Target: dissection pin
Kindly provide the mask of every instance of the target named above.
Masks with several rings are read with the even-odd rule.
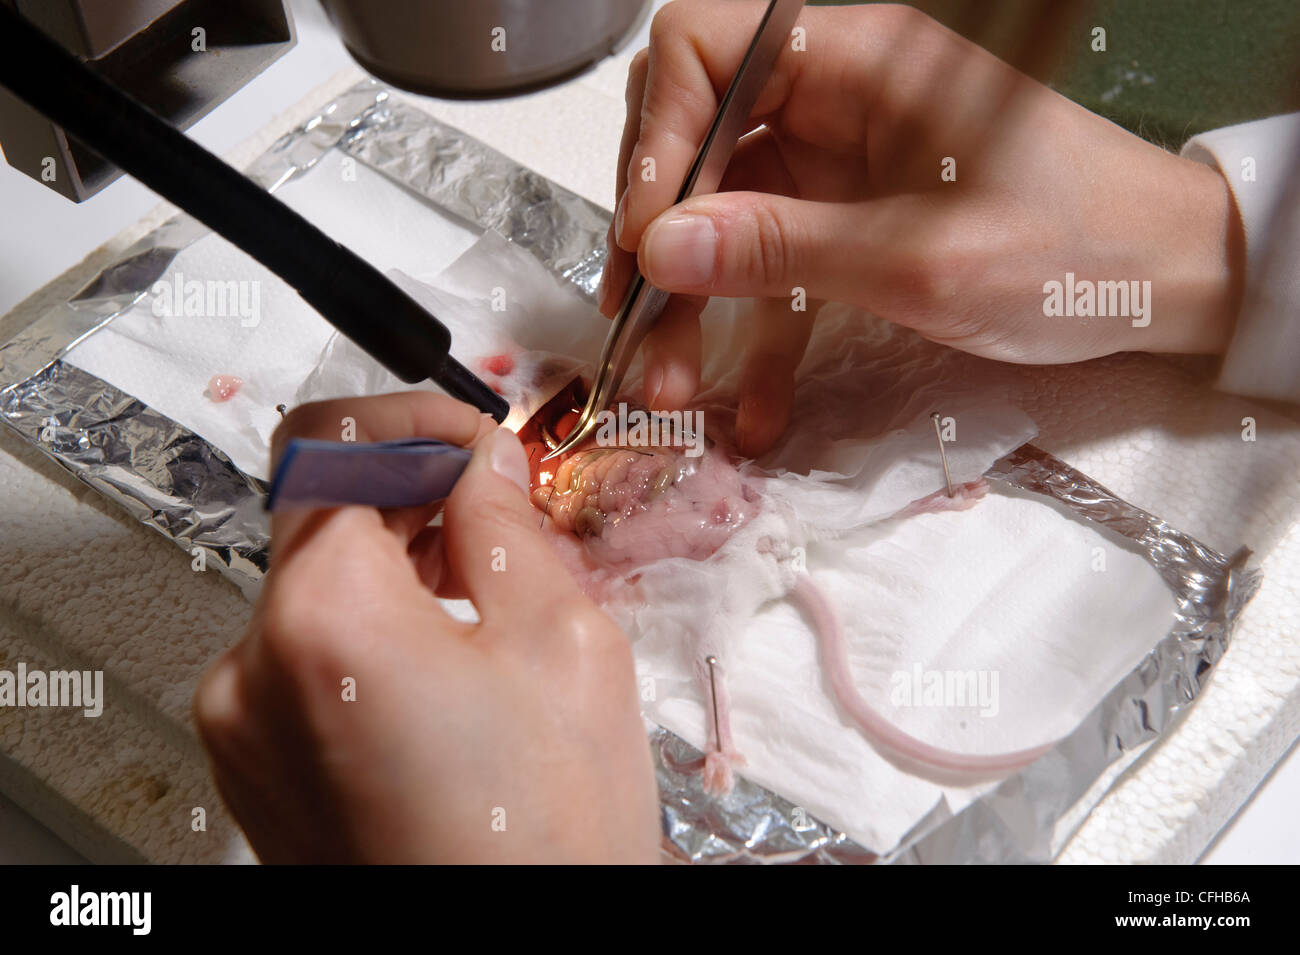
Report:
[[[941,415],[938,411],[931,413],[931,417],[934,423],[941,457],[945,480],[947,496],[952,499],[954,494],[949,467],[946,456],[946,452],[942,435],[941,424]]]
[[[711,655],[706,658],[709,669],[716,747],[720,754],[722,750],[716,683],[714,669],[718,661],[716,656]]]

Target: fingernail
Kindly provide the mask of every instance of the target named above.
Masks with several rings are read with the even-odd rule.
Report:
[[[596,297],[598,308],[603,311],[605,304],[605,299],[607,294],[606,279],[610,266],[610,256],[607,254],[605,265],[600,275],[596,291]]]
[[[622,246],[622,236],[625,218],[628,192],[626,189],[620,198],[616,208],[614,228],[615,238],[619,245]]]
[[[491,436],[491,445],[489,449],[489,462],[494,471],[515,483],[527,496],[529,492],[530,476],[528,461],[522,446],[515,434],[505,428],[498,428]]]
[[[647,370],[645,385],[645,392],[648,407],[652,412],[657,410],[657,401],[662,387],[664,372],[662,365],[656,364]]]
[[[717,238],[716,230],[710,216],[678,215],[652,225],[646,239],[645,255],[646,277],[651,284],[666,290],[684,290],[701,288],[710,284],[714,273]]]

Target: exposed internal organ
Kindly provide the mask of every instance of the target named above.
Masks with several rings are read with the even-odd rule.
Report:
[[[561,460],[541,463],[549,449],[575,426],[582,403],[581,382],[576,380],[552,400],[519,432],[530,458],[534,505],[550,517],[556,529],[576,535],[597,565],[627,573],[642,565],[665,558],[707,559],[758,511],[758,499],[720,448],[709,445],[698,457],[689,457],[678,447],[600,447],[591,440]]]
[[[518,436],[529,458],[531,488],[550,483],[559,461],[542,463],[542,459],[576,426],[585,398],[581,379],[574,379],[526,422],[519,430]]]
[[[704,560],[717,551],[757,510],[756,497],[743,486],[738,472],[718,449],[712,447],[696,458],[689,458],[672,449],[658,448],[593,448],[578,451],[560,463],[550,484],[534,489],[532,502],[550,516],[558,529],[571,532],[583,539],[592,558],[605,567],[628,570],[659,559],[675,557]]]

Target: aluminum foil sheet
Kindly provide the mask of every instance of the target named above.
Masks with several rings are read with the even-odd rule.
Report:
[[[532,252],[550,270],[572,283],[593,301],[605,258],[605,237],[610,221],[609,213],[500,153],[396,99],[383,94],[344,137],[340,146],[357,160],[456,215],[485,229],[492,229]]]
[[[665,852],[678,861],[759,863],[992,862],[1050,861],[1100,797],[1096,783],[1111,764],[1140,752],[1194,699],[1226,646],[1234,619],[1258,587],[1259,574],[1246,568],[1247,553],[1228,559],[1125,502],[1057,459],[1027,444],[995,464],[988,477],[1036,494],[1134,541],[1178,597],[1177,625],[1068,738],[1035,763],[956,814],[940,804],[895,847],[870,852],[777,795],[740,777],[732,795],[720,801],[703,794],[696,749],[657,726],[650,734],[661,792]],[[0,349],[0,414],[5,424],[82,480],[187,551],[202,548],[206,559],[253,596],[267,566],[268,525],[262,507],[267,488],[194,433],[111,385],[60,360],[69,348],[132,306],[165,271],[178,252],[208,231],[182,214],[147,235],[67,302],[49,311]],[[269,191],[310,170],[327,150],[337,148],[444,209],[484,229],[491,228],[532,251],[546,266],[592,298],[603,265],[608,213],[486,146],[413,108],[372,80],[357,85],[273,145],[246,173]]]

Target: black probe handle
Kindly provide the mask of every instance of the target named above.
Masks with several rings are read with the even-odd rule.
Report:
[[[449,354],[451,338],[447,328],[374,267],[96,73],[11,8],[0,1],[0,83],[88,147],[274,271],[327,320],[407,384],[431,378],[453,396],[472,404],[502,423],[510,410],[507,402]]]

